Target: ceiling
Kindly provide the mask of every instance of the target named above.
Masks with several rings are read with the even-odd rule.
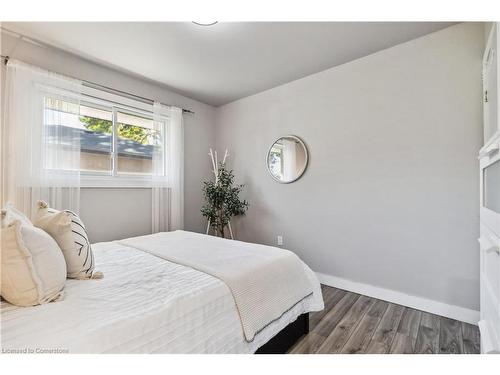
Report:
[[[2,27],[63,49],[93,61],[139,75],[166,85],[175,91],[208,104],[218,106],[326,69],[450,26],[453,23],[413,22],[400,23],[378,22],[280,22],[220,23],[206,27],[187,22],[136,22],[65,22],[61,23],[37,22],[10,23],[4,21]]]

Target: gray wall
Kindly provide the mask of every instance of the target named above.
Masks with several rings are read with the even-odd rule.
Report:
[[[230,161],[239,182],[247,184],[244,196],[250,203],[249,213],[235,224],[238,239],[276,245],[276,235],[284,235],[284,247],[294,251],[315,271],[477,310],[479,305],[478,198],[478,166],[477,155],[482,139],[481,73],[484,32],[483,24],[460,24],[438,32],[226,105],[217,109],[217,146],[220,151],[227,147],[231,153]],[[273,140],[283,134],[294,134],[302,137],[310,150],[310,164],[304,176],[295,183],[285,185],[274,182],[265,168],[266,153]]]
[[[185,229],[195,231],[203,231],[205,223],[199,211],[203,202],[201,191],[201,179],[210,178],[210,164],[207,153],[209,148],[215,145],[214,126],[214,118],[215,108],[175,93],[166,87],[139,77],[114,70],[91,62],[62,51],[41,47],[22,41],[18,43],[18,39],[1,32],[1,53],[46,69],[98,83],[194,111],[194,115],[188,114],[184,116],[185,132]],[[109,191],[105,189],[82,189],[81,211],[82,217],[89,227],[89,234],[93,242],[117,239],[127,237],[132,233],[137,235],[151,232],[151,199],[147,192],[130,189],[120,189]],[[114,210],[113,216],[119,218],[119,222],[104,219],[107,214],[103,207]],[[5,78],[5,67],[2,63],[1,74]],[[2,99],[5,87],[2,82]],[[132,206],[135,211],[129,211]],[[149,220],[147,225],[145,219]]]
[[[142,235],[151,233],[152,225],[152,197],[151,190],[147,188],[141,189],[131,188],[82,188],[80,193],[81,197],[81,203],[80,214],[86,226],[90,236],[94,239],[92,242],[120,239]]]

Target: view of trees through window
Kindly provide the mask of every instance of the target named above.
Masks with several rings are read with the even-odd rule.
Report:
[[[118,123],[117,133],[120,138],[131,140],[144,145],[150,144],[154,142],[154,133],[149,129],[134,125],[128,124]],[[101,133],[112,134],[112,121],[88,116],[80,116],[80,120],[86,129],[92,131]]]
[[[53,140],[54,144],[61,141],[65,142],[65,136],[69,145],[72,137],[78,137],[80,141],[80,167],[82,171],[105,173],[112,175],[121,174],[133,174],[146,175],[152,173],[153,155],[158,152],[163,152],[163,142],[164,126],[156,128],[151,117],[111,107],[106,107],[89,103],[77,103],[47,96],[45,100],[44,121],[48,138]],[[115,123],[115,132],[112,128]]]

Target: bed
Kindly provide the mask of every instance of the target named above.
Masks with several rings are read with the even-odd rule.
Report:
[[[307,330],[307,313],[323,309],[323,302],[320,285],[314,273],[302,261],[303,271],[312,288],[312,293],[296,303],[256,333],[252,340],[246,339],[232,292],[222,280],[209,274],[181,264],[166,260],[150,252],[128,245],[127,241],[96,243],[93,247],[97,268],[106,276],[100,280],[67,280],[64,301],[24,308],[11,305],[5,301],[1,301],[1,344],[4,352],[109,353],[239,353],[276,352],[285,345],[289,347],[288,336],[295,338]]]

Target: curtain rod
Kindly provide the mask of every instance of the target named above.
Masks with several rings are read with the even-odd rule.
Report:
[[[140,96],[135,94],[120,90],[116,89],[90,81],[84,80],[69,76],[71,78],[76,79],[82,82],[84,86],[100,89],[107,92],[116,94],[123,97],[126,97],[141,101],[141,102],[149,104],[153,104],[154,100]],[[5,65],[6,65],[10,57],[6,55],[0,55],[1,58],[5,60]],[[182,108],[183,113],[195,114],[195,112],[187,109]],[[162,103],[161,104],[169,106],[169,105]]]

